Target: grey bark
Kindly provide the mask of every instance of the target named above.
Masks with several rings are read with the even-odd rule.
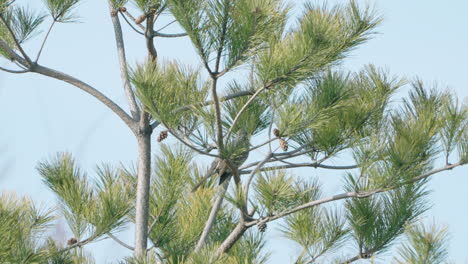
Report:
[[[122,30],[118,15],[114,16],[111,15],[114,30],[117,49],[119,62],[120,66],[121,78],[123,82],[124,88],[125,94],[126,92],[127,99],[132,116],[137,121],[139,117],[139,110],[134,93],[130,84],[125,49]],[[113,5],[109,0],[109,8],[112,13],[113,10]]]
[[[149,201],[151,157],[151,135],[148,124],[147,124],[147,129],[140,131],[137,136],[138,144],[138,160],[137,179],[136,202],[135,234],[135,256],[141,257],[146,255],[148,232]],[[146,119],[148,118],[144,117],[142,118]],[[147,121],[143,123],[149,123]]]

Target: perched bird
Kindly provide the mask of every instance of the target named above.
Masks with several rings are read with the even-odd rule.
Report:
[[[237,132],[236,137],[233,141],[227,144],[226,147],[242,151],[236,155],[230,160],[233,166],[238,167],[244,163],[247,159],[249,154],[248,150],[250,145],[249,136],[245,130],[242,129]],[[199,187],[205,183],[207,179],[215,175],[219,175],[219,183],[220,185],[227,180],[229,180],[233,174],[228,165],[223,159],[217,158],[212,163],[209,169],[206,174],[195,186],[192,190],[194,193]]]

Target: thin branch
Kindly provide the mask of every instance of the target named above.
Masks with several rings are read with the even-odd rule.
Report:
[[[48,30],[43,40],[37,55],[36,58],[35,62],[37,63],[41,55],[47,41],[52,29],[56,22],[56,20],[53,20],[53,21],[48,29]]]
[[[353,198],[364,198],[369,197],[382,192],[385,192],[399,188],[402,186],[416,182],[429,177],[435,174],[444,171],[449,170],[467,163],[459,162],[458,163],[442,167],[413,178],[412,179],[400,184],[383,188],[379,188],[371,191],[357,192],[348,192],[313,201],[304,204],[277,214],[276,215],[264,217],[248,223],[246,223],[246,226],[250,227],[260,222],[269,222],[281,218],[299,211],[323,204],[339,200]]]
[[[162,33],[157,31],[153,31],[152,35],[155,37],[173,38],[183,37],[187,36],[187,33],[173,33],[175,34]]]
[[[144,31],[146,31],[145,27],[139,23],[138,24],[134,22],[137,20],[127,11],[125,11],[124,14],[126,15],[136,24]],[[128,24],[131,25],[131,23]],[[127,19],[126,21],[128,21]]]
[[[96,235],[94,235],[86,239],[80,241],[74,244],[64,248],[58,251],[53,254],[49,255],[52,256],[57,255],[68,251],[75,248],[80,247],[81,247],[92,242],[99,236]]]
[[[270,138],[269,140],[262,143],[258,145],[251,147],[248,151],[250,152],[257,149],[262,147],[268,144],[272,145],[270,143],[278,139],[274,138],[272,139]],[[271,149],[270,150],[271,152]]]
[[[318,162],[315,162],[311,163],[304,163],[294,164],[275,166],[262,168],[261,171],[268,171],[286,169],[294,168],[307,167],[320,168],[336,170],[345,170],[354,169],[358,168],[358,165],[337,166],[336,166],[321,164]],[[244,170],[239,173],[243,174],[247,174],[252,172],[252,170]]]
[[[218,98],[219,102],[222,102],[237,98],[254,94],[254,90],[248,90],[246,91],[242,91],[226,95],[227,96],[222,96]],[[180,107],[174,111],[178,112],[190,110],[195,107],[200,107],[207,106],[211,105],[215,103],[213,100],[208,100],[208,101]]]
[[[224,143],[223,140],[223,136],[221,115],[221,111],[219,99],[217,93],[217,82],[218,78],[216,76],[218,73],[223,50],[225,43],[227,28],[228,19],[229,11],[227,6],[225,6],[224,11],[223,17],[223,21],[221,27],[221,33],[219,45],[216,56],[216,60],[215,65],[214,72],[210,73],[213,81],[212,88],[212,95],[215,107],[216,120],[217,128],[217,144],[220,154],[223,150]],[[205,66],[210,70],[209,69],[208,65]]]
[[[301,152],[299,151],[302,150],[302,147],[295,150],[289,152],[283,153],[274,153],[272,157],[267,163],[275,162],[278,161],[282,162],[283,160],[293,158],[310,152],[314,150],[309,150]],[[242,166],[239,168],[242,170],[252,167],[256,166],[259,162],[260,161],[256,161]]]
[[[272,152],[270,151],[261,162],[257,165],[255,169],[251,171],[248,179],[245,184],[245,203],[247,206],[248,202],[248,195],[251,183],[254,177],[259,170],[260,172],[261,167],[271,158],[272,154]]]
[[[361,259],[363,259],[359,256],[355,256],[355,257],[349,259],[344,262],[340,263],[343,264],[349,264]]]
[[[154,120],[153,123],[150,124],[151,129],[153,130],[160,125],[160,122],[156,120]]]
[[[123,82],[126,95],[128,103],[129,103],[130,111],[132,115],[134,120],[138,121],[139,117],[140,110],[135,99],[135,95],[130,83],[125,48],[121,24],[117,15],[113,16],[111,14],[111,18],[113,25],[117,49],[118,57],[120,66],[121,78]],[[111,12],[113,10],[113,6],[111,1],[109,0],[109,8]]]
[[[169,23],[162,27],[155,31],[160,31],[166,28],[172,24],[178,21],[176,20],[174,20],[170,22]]]
[[[33,72],[72,84],[74,86],[81,89],[94,97],[100,101],[110,109],[121,118],[124,122],[134,133],[137,132],[136,124],[130,116],[118,105],[99,91],[93,87],[86,83],[74,77],[56,70],[45,67],[38,64],[35,64],[30,67],[30,71]],[[0,48],[4,50],[11,58],[17,61],[21,64],[26,65],[26,61],[20,56],[13,51],[4,40],[0,38]]]
[[[29,67],[25,67],[24,65],[20,63],[16,60],[13,60],[13,61],[15,64],[16,65],[23,70],[25,70],[29,69]]]
[[[156,225],[158,221],[159,216],[157,217],[155,217],[148,230],[148,234],[149,236]],[[147,249],[149,250],[152,248]],[[161,212],[160,213],[161,215]]]
[[[231,100],[236,98],[251,95],[253,95],[255,91],[249,90],[245,91],[243,91],[230,94],[225,96],[219,97],[219,101],[221,102]],[[201,107],[210,105],[214,104],[214,100],[208,100],[208,101],[200,103],[184,106],[180,107],[174,111],[176,112],[176,113],[193,109],[195,107]],[[151,125],[152,129],[155,129],[160,123],[159,121],[155,120]]]
[[[203,151],[192,145],[193,144],[189,141],[184,140],[184,139],[177,134],[174,130],[170,129],[167,125],[163,123],[168,130],[171,135],[172,135],[181,142],[188,147],[193,150],[200,154],[216,158],[220,158],[220,156],[212,154],[206,151]]]
[[[3,71],[10,73],[17,74],[21,74],[30,72],[31,71],[27,69],[23,70],[12,70],[5,68],[4,68],[0,66],[0,70]]]
[[[124,122],[133,132],[137,132],[136,125],[135,121],[118,105],[99,91],[93,87],[82,81],[74,77],[64,73],[40,65],[36,65],[30,69],[31,71],[59,80],[66,82],[72,85],[81,89],[91,95],[97,99],[105,105],[121,118]]]
[[[200,237],[194,250],[194,252],[198,252],[202,248],[206,241],[210,232],[215,224],[216,218],[220,209],[226,193],[228,189],[231,178],[225,180],[225,182],[221,185],[221,189],[210,212],[210,214]]]
[[[219,99],[217,93],[217,86],[216,88],[217,83],[217,79],[213,77],[212,89],[212,93],[215,109],[216,120],[217,130],[217,142],[218,150],[221,152],[223,148],[224,144],[223,139],[222,124],[221,115],[221,111]]]
[[[110,233],[107,234],[107,235],[116,242],[122,246],[132,251],[134,251],[135,248],[125,243],[115,236]]]
[[[367,252],[362,252],[354,257],[351,258],[341,263],[342,264],[349,264],[361,259],[368,259],[372,257],[372,255],[376,253],[379,249],[375,248],[371,249],[366,251]]]
[[[122,13],[121,10],[119,13],[123,14],[122,15],[122,16],[128,25],[137,33],[144,36],[144,33],[139,31],[139,30],[135,28],[133,24],[129,21],[125,15],[126,14],[127,14],[126,12]]]
[[[247,108],[256,98],[259,94],[267,88],[266,86],[265,86],[256,91],[252,96],[243,106],[239,111],[233,121],[230,128],[227,133],[226,136],[226,138],[228,138],[232,132],[233,129],[237,123],[239,121],[240,117]]]
[[[217,256],[221,255],[221,254],[226,252],[238,241],[249,227],[245,226],[245,222],[248,218],[250,220],[255,211],[255,208],[252,208],[251,212],[247,212],[249,208],[245,208],[246,212],[242,212],[241,219],[236,227],[228,236],[223,242],[218,249],[216,253]],[[262,162],[258,164],[251,174],[245,185],[245,204],[248,205],[248,194],[250,186],[257,169],[261,168],[266,161],[274,154],[270,151]]]

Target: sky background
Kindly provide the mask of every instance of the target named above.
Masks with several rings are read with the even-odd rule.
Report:
[[[96,164],[105,163],[130,165],[136,159],[136,143],[133,136],[120,119],[95,99],[78,89],[67,84],[34,74],[14,75],[0,72],[0,160],[0,191],[11,191],[32,197],[35,202],[52,205],[56,198],[44,186],[35,168],[39,161],[52,157],[58,152],[68,151],[74,155],[81,166],[91,174]],[[402,1],[369,0],[383,16],[384,20],[373,40],[353,51],[342,67],[355,72],[369,63],[384,67],[393,74],[411,79],[419,77],[429,85],[437,83],[438,87],[451,89],[463,100],[468,97],[467,81],[468,69],[468,15],[468,0],[441,1],[429,0]],[[105,0],[86,0],[76,9],[82,23],[58,25],[53,31],[40,61],[43,65],[63,71],[89,83],[127,109],[121,84],[112,26]],[[432,209],[426,213],[427,218],[448,226],[451,234],[450,257],[457,263],[468,263],[468,209],[466,191],[468,184],[468,167],[464,167],[436,175],[430,183]],[[160,56],[164,58],[174,58],[189,64],[200,63],[187,39],[181,39],[156,39],[156,45]],[[97,263],[109,263],[131,253],[108,240],[87,246],[96,255]],[[269,248],[273,253],[270,264],[289,263],[297,251],[291,243],[281,239],[269,239]],[[124,25],[124,31],[130,65],[143,60],[146,53],[144,40]],[[330,192],[338,191],[343,172],[330,174],[315,170],[302,171],[317,176]],[[36,54],[40,38],[36,38],[26,45],[26,50],[31,54]],[[19,0],[19,2],[44,11],[42,1]],[[133,236],[130,230],[121,237],[131,244]],[[295,14],[300,13],[302,0],[296,0]],[[1,60],[0,66],[9,66],[7,61]],[[70,237],[57,235],[63,242]],[[405,87],[398,96],[405,95]],[[346,3],[335,0],[328,3]]]

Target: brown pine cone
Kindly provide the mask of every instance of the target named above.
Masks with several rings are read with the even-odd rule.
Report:
[[[138,24],[140,24],[146,20],[147,16],[144,14],[140,16],[136,19],[135,18],[135,23]]]
[[[126,7],[121,7],[120,6],[119,11],[123,12],[126,12],[127,11]]]
[[[275,128],[274,130],[273,128],[273,135],[277,137],[278,139],[280,137],[280,133],[279,129]]]
[[[67,245],[69,245],[70,246],[75,244],[78,243],[77,239],[75,238],[71,238],[67,241]]]
[[[283,139],[279,139],[279,143],[280,147],[283,151],[287,151],[288,149],[288,143],[287,141]]]
[[[259,232],[263,233],[264,232],[266,231],[267,225],[266,223],[262,222],[258,223],[257,225]]]
[[[162,142],[164,140],[168,137],[168,131],[166,130],[162,131],[161,131],[157,139],[158,142]]]

